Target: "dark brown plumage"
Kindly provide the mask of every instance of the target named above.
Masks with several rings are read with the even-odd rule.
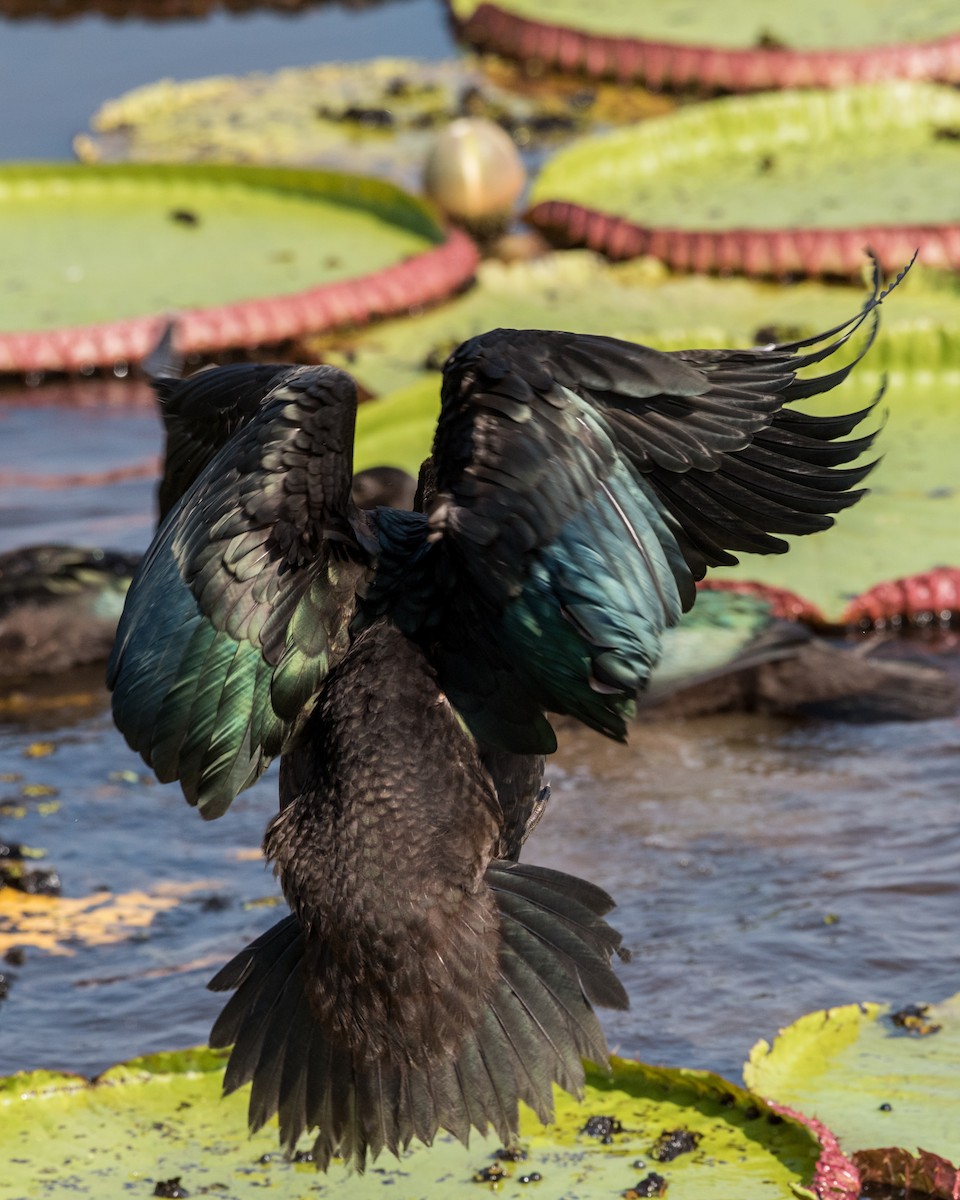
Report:
[[[274,863],[297,922],[278,925],[268,954],[246,950],[211,983],[215,989],[238,988],[210,1036],[213,1046],[235,1044],[225,1085],[230,1090],[252,1080],[251,1123],[256,1126],[278,1111],[282,1143],[292,1149],[304,1128],[318,1127],[313,1154],[323,1168],[337,1152],[363,1166],[368,1152],[404,1147],[416,1135],[429,1142],[439,1127],[465,1139],[471,1127],[492,1127],[506,1140],[516,1131],[520,1099],[546,1120],[552,1115],[552,1080],[578,1092],[583,1082],[582,1057],[605,1062],[606,1048],[590,1002],[626,1007],[626,996],[608,964],[621,939],[601,918],[613,904],[602,891],[558,873],[509,863],[540,811],[531,812],[525,788],[509,810],[420,649],[384,618],[359,634],[346,658],[331,671],[321,700],[281,769],[281,811],[268,828],[264,849]],[[534,771],[538,796],[542,761]]]
[[[582,1081],[582,1056],[605,1062],[607,1051],[592,1007],[626,1002],[610,963],[620,938],[603,919],[612,903],[603,891],[579,880],[514,861],[546,801],[542,756],[556,744],[546,710],[565,712],[618,739],[658,659],[664,633],[694,600],[694,580],[739,549],[782,552],[781,532],[813,533],[856,498],[866,467],[836,468],[857,458],[873,436],[838,444],[870,410],[829,418],[797,415],[784,406],[835,387],[851,367],[799,380],[796,369],[814,366],[836,352],[883,299],[879,279],[861,315],[816,339],[761,350],[665,354],[610,339],[552,332],[497,330],[463,344],[445,366],[441,414],[417,513],[385,508],[363,515],[349,497],[355,390],[348,376],[331,368],[285,368],[275,377],[225,375],[219,449],[190,432],[184,463],[207,459],[165,520],[133,586],[109,671],[118,726],[162,778],[179,778],[188,799],[214,817],[280,753],[282,806],[264,842],[294,912],[224,967],[211,986],[234,991],[212,1033],[214,1045],[233,1045],[225,1086],[251,1082],[251,1125],[278,1111],[284,1145],[315,1125],[318,1163],[340,1153],[362,1168],[369,1155],[447,1130],[465,1140],[471,1127],[514,1133],[521,1098],[547,1116],[554,1082],[576,1092]],[[194,387],[217,409],[217,374],[213,372],[168,399],[171,414]]]

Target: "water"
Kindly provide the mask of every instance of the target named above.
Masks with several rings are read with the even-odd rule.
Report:
[[[349,9],[330,2],[295,13],[256,11],[240,14],[219,11],[204,19],[172,22],[137,20],[114,21],[94,14],[62,22],[0,20],[0,161],[72,158],[71,138],[86,127],[90,116],[105,101],[129,89],[162,78],[187,79],[210,75],[267,71],[328,61],[353,61],[377,55],[407,56],[433,59],[450,55],[455,49],[438,0],[393,0],[362,9]]]
[[[603,1018],[609,1039],[621,1053],[659,1063],[710,1068],[736,1080],[752,1043],[810,1010],[864,999],[902,1004],[941,999],[960,988],[955,938],[960,850],[955,781],[960,752],[960,726],[954,721],[860,727],[730,716],[703,720],[654,722],[638,727],[627,750],[583,730],[567,729],[550,771],[555,789],[550,810],[531,843],[528,858],[602,883],[619,902],[614,917],[634,958],[619,969],[632,1000],[631,1011]],[[145,782],[143,768],[111,727],[99,681],[87,674],[50,691],[82,697],[69,714],[41,709],[25,722],[0,727],[0,777],[20,776],[0,785],[0,825],[6,838],[46,849],[79,911],[51,954],[28,948],[22,968],[4,968],[13,985],[0,1011],[0,1073],[43,1066],[90,1074],[128,1056],[202,1042],[223,1000],[205,991],[204,983],[224,960],[279,918],[276,886],[255,851],[277,800],[272,774],[238,799],[225,819],[207,824],[184,804],[177,789]],[[162,906],[141,928],[94,918],[147,904],[140,892]],[[26,757],[39,740],[55,744],[46,758]],[[58,789],[55,797],[22,795],[32,784]]]

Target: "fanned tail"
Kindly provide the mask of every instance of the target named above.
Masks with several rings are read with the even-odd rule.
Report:
[[[306,936],[295,915],[285,918],[234,958],[209,984],[212,990],[235,990],[211,1031],[210,1044],[215,1048],[233,1045],[223,1085],[226,1093],[252,1081],[249,1116],[252,1131],[278,1113],[281,1145],[291,1153],[304,1130],[317,1128],[313,1152],[318,1168],[325,1169],[335,1155],[352,1162],[359,1171],[385,1148],[398,1155],[415,1137],[429,1145],[441,1128],[466,1143],[472,1128],[484,1133],[492,1129],[506,1141],[518,1132],[518,1102],[525,1102],[546,1122],[553,1116],[553,1082],[578,1095],[584,1082],[583,1058],[605,1065],[608,1051],[593,1005],[626,1009],[629,999],[610,966],[613,953],[622,953],[620,935],[603,919],[614,903],[602,889],[555,870],[499,861],[488,866],[485,879],[497,902],[501,939],[498,979],[477,1027],[467,1033],[457,1051],[418,1062],[355,1061],[351,1053],[331,1040],[309,1007],[305,970]]]

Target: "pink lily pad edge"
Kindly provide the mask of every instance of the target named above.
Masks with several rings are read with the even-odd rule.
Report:
[[[474,48],[520,62],[535,60],[548,68],[600,78],[611,77],[621,82],[638,82],[653,90],[693,88],[709,91],[743,92],[788,87],[833,87],[892,79],[924,79],[952,83],[960,82],[960,33],[924,42],[864,47],[847,51],[825,50],[798,51],[777,47],[725,48],[706,45],[687,45],[605,35],[539,22],[506,11],[492,3],[481,3],[468,18],[458,18],[448,3],[451,19],[459,35]]]
[[[792,620],[826,632],[880,630],[912,624],[923,626],[937,623],[946,624],[956,620],[960,612],[960,567],[940,566],[927,571],[878,583],[851,599],[837,621],[829,620],[818,606],[788,589],[746,579],[707,579],[697,585],[701,590],[731,591],[758,597],[770,605],[773,615],[781,619]]]
[[[869,246],[887,272],[896,270],[919,249],[918,258],[932,267],[956,270],[960,265],[960,223],[830,228],[735,229],[716,231],[686,230],[647,226],[570,201],[548,200],[534,205],[525,216],[554,246],[585,247],[616,261],[648,255],[661,260],[674,270],[712,274],[734,273],[763,278],[781,278],[797,274],[807,277],[858,277],[862,268],[864,248]]]
[[[138,362],[152,349],[171,317],[176,317],[178,350],[186,354],[214,354],[233,349],[252,349],[382,317],[400,315],[411,308],[443,300],[470,281],[479,262],[479,250],[464,231],[443,225],[425,202],[384,181],[356,179],[358,187],[374,191],[396,211],[406,210],[437,243],[428,249],[377,271],[292,293],[82,325],[71,325],[49,330],[0,333],[0,374],[29,374],[49,371],[74,373]],[[222,170],[245,180],[254,180],[258,173],[296,185],[301,176],[313,175],[331,184],[333,195],[349,193],[350,177],[328,172],[309,172],[271,168],[231,167]],[[378,204],[358,197],[357,202],[377,212]],[[218,169],[204,166],[193,169],[199,174],[210,174]]]

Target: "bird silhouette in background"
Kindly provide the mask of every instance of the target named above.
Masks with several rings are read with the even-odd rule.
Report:
[[[290,1150],[308,1128],[321,1169],[337,1154],[362,1169],[368,1158],[447,1130],[464,1141],[472,1129],[515,1135],[521,1099],[549,1121],[553,1083],[578,1094],[585,1058],[605,1064],[608,1052],[593,1008],[628,1004],[612,965],[621,938],[605,919],[614,902],[595,885],[518,859],[547,801],[543,759],[557,744],[547,713],[566,714],[621,741],[660,655],[664,635],[695,600],[695,581],[743,551],[777,554],[788,547],[779,535],[821,531],[861,496],[873,432],[850,437],[873,408],[824,417],[793,407],[842,383],[874,338],[883,291],[876,271],[873,292],[859,315],[817,337],[762,349],[662,352],[604,337],[544,331],[495,330],[460,345],[444,366],[441,409],[432,451],[421,472],[417,511],[359,509],[350,496],[356,389],[351,377],[333,367],[229,367],[170,383],[166,516],[131,585],[108,672],[117,726],[162,781],[178,780],[187,800],[214,819],[280,755],[280,807],[264,838],[292,913],[234,958],[210,984],[232,994],[211,1033],[212,1046],[233,1046],[224,1081],[228,1091],[251,1081],[250,1127],[278,1114],[281,1143]],[[871,331],[858,358],[819,374],[797,375],[830,359],[866,320]],[[218,424],[190,417],[211,406],[222,414]]]
[[[927,662],[899,661],[882,655],[892,640],[882,634],[860,637],[853,644],[823,637],[806,625],[777,616],[774,604],[764,597],[730,590],[700,590],[695,604],[674,627],[664,631],[660,658],[645,690],[638,698],[639,717],[692,717],[727,711],[748,711],[859,722],[938,719],[955,715],[960,704],[957,685],[946,671]]]

